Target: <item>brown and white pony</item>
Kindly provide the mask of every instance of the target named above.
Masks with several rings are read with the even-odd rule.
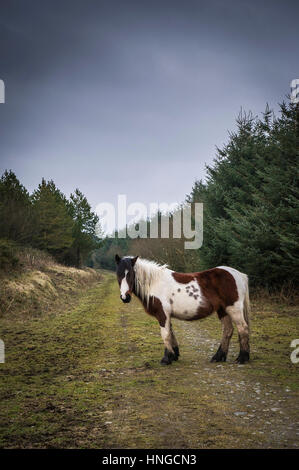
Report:
[[[189,273],[181,273],[171,270],[165,265],[160,265],[152,261],[128,256],[121,258],[116,254],[117,277],[120,288],[120,298],[125,303],[130,302],[132,293],[136,295],[141,301],[147,313],[156,317],[160,325],[162,338],[165,346],[165,351],[161,363],[165,365],[171,364],[173,360],[177,360],[179,356],[179,347],[172,329],[171,319],[176,318],[182,320],[191,321],[204,318],[216,311],[222,323],[223,333],[221,343],[216,353],[212,358],[211,362],[226,361],[230,340],[233,333],[233,321],[236,326],[239,334],[240,352],[236,360],[240,365],[249,360],[249,313],[250,309],[248,283],[247,275],[240,272],[233,268],[221,266],[201,272]]]

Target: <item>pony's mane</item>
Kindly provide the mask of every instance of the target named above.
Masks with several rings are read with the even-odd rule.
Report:
[[[158,263],[146,259],[138,258],[136,262],[134,267],[135,275],[135,283],[136,293],[143,301],[146,300],[147,306],[149,302],[149,298],[151,294],[151,288],[154,283],[160,280],[162,276],[168,268],[167,264],[162,265]]]

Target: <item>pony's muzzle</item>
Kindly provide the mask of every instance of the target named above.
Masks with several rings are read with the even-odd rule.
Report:
[[[129,303],[131,300],[131,295],[128,293],[127,293],[125,298],[122,298],[122,296],[120,296],[121,300],[125,303]]]

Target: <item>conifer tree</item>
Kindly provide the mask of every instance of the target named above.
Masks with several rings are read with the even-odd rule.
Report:
[[[19,181],[14,173],[11,171],[5,171],[0,180],[0,237],[10,239],[21,243],[25,243],[29,241],[32,233],[31,207],[31,203],[28,191],[25,188]]]
[[[70,195],[69,208],[69,213],[73,220],[74,221],[72,233],[73,237],[73,241],[69,255],[73,260],[78,268],[81,266],[83,259],[90,251],[98,246],[97,227],[99,220],[98,216],[91,210],[91,207],[86,198],[79,189],[76,189],[74,193]]]
[[[74,224],[68,210],[68,205],[65,196],[61,193],[52,180],[47,182],[43,178],[41,183],[32,195],[32,200],[34,212],[35,232],[33,236],[33,243],[37,248],[47,250],[59,259],[62,259],[66,249],[72,245],[73,239],[72,233]]]

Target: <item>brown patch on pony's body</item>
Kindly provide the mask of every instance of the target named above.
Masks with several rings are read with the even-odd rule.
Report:
[[[142,299],[138,296],[137,296],[141,301],[146,312],[150,315],[155,317],[158,321],[161,327],[164,327],[166,322],[166,316],[161,302],[158,298],[154,296],[150,296],[149,298],[149,302],[147,303],[146,299]]]
[[[205,301],[204,305],[199,306],[197,313],[191,320],[194,320],[204,318],[215,311],[217,311],[219,318],[221,318],[227,315],[226,310],[227,307],[234,304],[238,299],[238,293],[236,283],[234,277],[226,270],[219,268],[214,268],[206,271],[191,273],[183,273],[173,272],[172,275],[177,282],[183,284],[187,284],[192,281],[196,280],[200,288]],[[195,296],[195,290],[193,286],[193,292],[189,292],[189,296]]]

